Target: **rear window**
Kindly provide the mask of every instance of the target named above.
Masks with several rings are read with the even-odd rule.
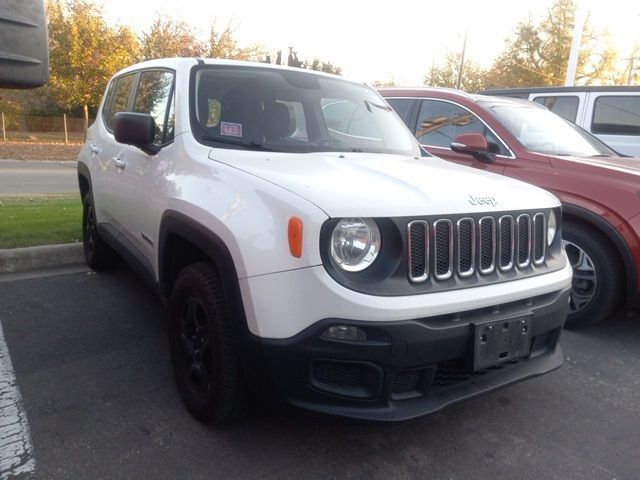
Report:
[[[539,96],[534,98],[534,102],[541,104],[553,112],[570,121],[575,123],[577,116],[579,102],[579,98],[576,96]]]
[[[640,96],[601,96],[595,99],[593,117],[591,129],[592,133],[597,134],[622,135],[640,135]]]
[[[408,117],[409,109],[413,100],[414,99],[398,98],[387,98],[387,101],[389,104],[406,124],[408,121]]]

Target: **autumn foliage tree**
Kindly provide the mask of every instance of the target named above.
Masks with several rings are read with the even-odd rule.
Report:
[[[231,22],[226,24],[222,29],[218,28],[215,21],[214,21],[210,29],[207,49],[208,47],[207,56],[211,58],[232,59],[236,60],[259,61],[261,57],[265,54],[266,49],[263,45],[255,43],[247,46],[240,46],[235,34],[236,28]]]
[[[447,54],[444,64],[432,67],[424,79],[424,84],[431,86],[457,88],[458,77],[461,64],[461,54],[451,53]],[[475,62],[467,58],[462,66],[463,70],[460,88],[465,91],[475,93],[485,88],[487,72],[483,69]]]
[[[505,48],[495,61],[487,76],[487,85],[499,87],[555,86],[564,85],[576,18],[576,3],[572,0],[555,0],[544,18],[540,22],[529,19],[518,24],[512,37],[505,42]],[[594,31],[587,18],[583,30],[575,83],[584,85],[595,84],[613,84],[618,76],[615,69],[616,57],[615,50],[606,44],[607,34]]]
[[[320,71],[337,75],[341,75],[342,71],[341,67],[334,65],[333,63],[316,58],[312,59],[314,60],[309,61],[305,61],[302,66],[304,68],[317,71]]]
[[[84,106],[85,111],[89,108],[94,109],[98,106],[108,79],[118,70],[135,62],[139,55],[140,44],[135,34],[127,27],[111,26],[103,19],[101,6],[89,0],[49,0],[47,12],[49,25],[50,53],[50,80],[45,92],[64,110],[70,111],[79,106]]]
[[[223,28],[218,28],[214,20],[209,32],[209,36],[206,41],[200,40],[198,33],[190,25],[183,21],[168,19],[158,16],[148,31],[144,32],[141,37],[142,48],[141,46],[142,59],[146,60],[170,57],[204,57],[243,60],[258,60],[263,54],[265,48],[258,44],[252,44],[245,47],[241,46],[235,36],[235,28],[230,22]]]
[[[163,18],[158,15],[152,24],[149,30],[141,35],[141,56],[143,60],[148,60],[169,57],[181,57],[204,56],[207,49],[206,44],[198,39],[194,31],[186,22]]]
[[[298,52],[294,51],[294,47],[289,46],[289,53],[286,62],[282,57],[282,51],[277,51],[275,62],[272,62],[272,57],[268,53],[263,60],[264,63],[274,63],[278,65],[286,65],[292,67],[307,69],[338,75],[342,75],[342,68],[328,61],[318,58],[314,58],[310,60],[302,60],[298,58]]]
[[[488,70],[484,70],[478,65],[468,60],[464,62],[461,88],[472,93],[485,88],[504,87],[558,86],[564,85],[576,18],[576,4],[574,0],[555,0],[542,19],[527,19],[518,23],[511,37],[506,40],[504,48]],[[607,32],[595,32],[588,19],[584,25],[575,81],[579,85],[602,84],[613,84],[620,83],[620,73],[616,71],[616,51],[607,44]],[[432,67],[425,78],[425,83],[430,85],[452,87],[456,86],[460,60],[460,54],[449,53],[444,64]]]

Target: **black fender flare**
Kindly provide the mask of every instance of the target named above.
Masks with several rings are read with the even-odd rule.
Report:
[[[88,166],[84,162],[78,161],[77,164],[77,169],[78,181],[79,193],[81,197],[81,201],[84,201],[84,197],[87,192],[91,193],[92,199],[93,202],[93,195],[92,180],[90,171]],[[83,189],[82,179],[87,181],[88,186],[87,190]]]
[[[162,293],[169,293],[171,286],[166,282],[170,281],[170,267],[164,260],[166,256],[167,240],[171,234],[175,234],[199,248],[204,253],[215,263],[227,288],[233,283],[239,292],[238,276],[232,256],[224,241],[214,232],[202,224],[179,212],[168,210],[163,213],[160,223],[158,249],[158,266],[159,286]]]
[[[231,254],[226,244],[217,234],[198,222],[183,214],[176,211],[168,210],[163,213],[160,225],[158,249],[158,271],[159,279],[158,290],[164,301],[168,304],[171,286],[168,282],[171,276],[171,266],[165,261],[168,257],[166,249],[170,235],[177,235],[195,246],[214,262],[217,268],[223,284],[225,297],[232,320],[231,324],[243,371],[253,380],[248,386],[253,390],[264,382],[266,372],[257,375],[258,366],[264,365],[259,339],[250,332],[247,321],[237,271]]]

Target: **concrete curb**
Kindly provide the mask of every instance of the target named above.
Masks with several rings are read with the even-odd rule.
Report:
[[[64,244],[8,249],[0,249],[0,274],[5,273],[22,272],[32,270],[73,265],[85,263],[82,243],[72,243],[70,244]]]

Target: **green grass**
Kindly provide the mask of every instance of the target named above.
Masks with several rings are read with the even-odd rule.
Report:
[[[68,243],[81,241],[82,204],[79,195],[42,196],[8,197],[0,198],[0,249],[52,244]]]

